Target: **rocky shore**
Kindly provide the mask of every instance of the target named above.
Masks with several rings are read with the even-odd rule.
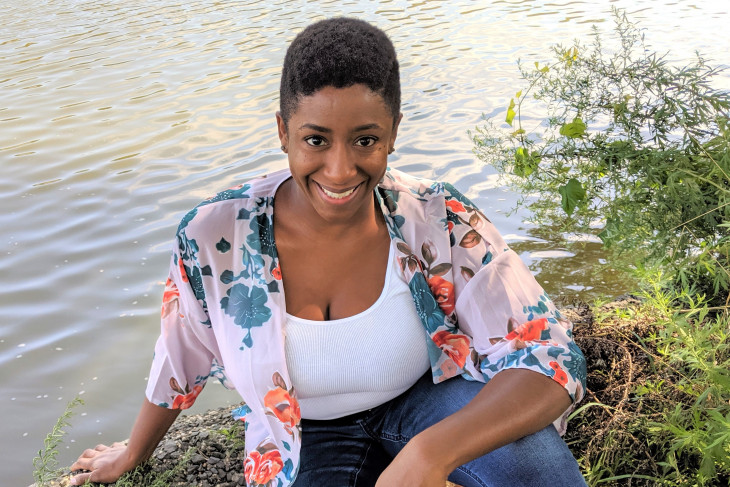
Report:
[[[151,460],[116,483],[114,487],[167,487],[197,486],[202,487],[220,487],[246,486],[243,474],[244,448],[243,423],[234,421],[230,413],[232,408],[219,408],[195,415],[181,415],[157,447]],[[594,329],[593,314],[587,305],[572,305],[563,307],[562,313],[574,323],[576,340],[586,356],[588,367],[588,398],[610,404],[623,402],[629,385],[636,380],[636,365],[646,359],[633,351],[628,352],[620,337],[613,337],[604,329]],[[581,421],[576,421],[565,437],[577,458],[584,450],[591,447],[585,443],[612,422],[607,418],[584,415]],[[602,312],[609,312],[613,309],[624,309],[637,304],[637,299],[625,298],[603,306]],[[47,484],[53,487],[68,487],[70,471],[66,468],[57,480]],[[627,360],[633,365],[626,368]],[[449,483],[446,487],[459,487]],[[642,332],[637,329],[631,332]]]

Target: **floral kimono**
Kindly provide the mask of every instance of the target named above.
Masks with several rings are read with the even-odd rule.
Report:
[[[147,392],[148,400],[163,407],[184,409],[191,406],[209,378],[214,377],[239,392],[245,404],[233,412],[235,417],[245,422],[247,454],[244,466],[248,486],[284,487],[292,484],[297,474],[301,441],[300,411],[286,365],[284,341],[285,301],[273,230],[275,191],[291,175],[287,169],[222,192],[199,205],[184,217],[177,232],[177,242],[163,298],[161,335],[157,342]],[[460,375],[469,380],[487,382],[502,369],[519,368],[532,370],[552,378],[566,389],[575,404],[584,395],[586,371],[584,357],[572,339],[572,324],[563,318],[516,253],[508,248],[492,224],[472,203],[449,184],[426,181],[389,169],[375,192],[397,251],[400,267],[412,293],[418,315],[430,338],[426,338],[434,383]],[[569,410],[554,424],[562,434]]]

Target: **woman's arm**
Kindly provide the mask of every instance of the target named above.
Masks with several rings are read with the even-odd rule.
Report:
[[[379,478],[377,487],[385,487],[405,485],[421,487],[442,487],[450,473],[459,466],[516,440],[545,428],[561,415],[571,404],[570,398],[563,387],[548,377],[529,370],[519,369],[506,369],[495,375],[471,401],[459,411],[420,433],[408,443]]]
[[[87,481],[106,483],[114,482],[123,474],[149,458],[158,444],[180,413],[180,409],[168,409],[154,404],[145,399],[133,427],[128,444],[116,443],[110,446],[99,445],[94,449],[87,449],[83,453],[71,467],[71,470],[87,470],[87,472],[76,475],[71,479],[71,485],[81,485]]]

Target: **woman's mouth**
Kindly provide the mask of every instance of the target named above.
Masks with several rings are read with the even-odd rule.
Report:
[[[323,187],[320,186],[323,191],[327,196],[331,198],[340,200],[345,198],[354,192],[357,187],[355,187],[343,192],[333,192],[328,190]]]
[[[320,193],[325,200],[331,203],[339,204],[343,204],[351,199],[357,191],[362,184],[362,183],[343,191],[338,192],[331,189],[327,189],[320,184],[315,182],[316,187],[320,190]]]

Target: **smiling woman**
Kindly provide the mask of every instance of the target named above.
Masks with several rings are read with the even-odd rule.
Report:
[[[398,64],[392,44],[382,31],[358,19],[336,18],[312,24],[295,38],[287,53],[282,76],[278,134],[290,167],[223,192],[195,207],[180,222],[165,295],[162,322],[144,402],[127,445],[100,446],[83,454],[71,468],[82,470],[71,482],[110,482],[148,457],[181,410],[191,406],[210,377],[236,388],[245,402],[234,414],[246,424],[245,478],[248,486],[443,486],[448,479],[464,486],[585,485],[576,462],[560,437],[568,413],[583,394],[585,377],[584,357],[572,341],[571,324],[563,319],[517,255],[509,249],[486,216],[450,184],[417,179],[386,166],[401,121]]]

